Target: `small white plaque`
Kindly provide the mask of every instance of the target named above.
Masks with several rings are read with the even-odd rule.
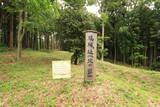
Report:
[[[71,76],[71,61],[52,61],[52,71],[53,79],[68,78],[72,77]]]

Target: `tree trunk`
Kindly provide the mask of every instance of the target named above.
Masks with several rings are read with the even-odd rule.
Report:
[[[20,11],[19,14],[19,23],[18,30],[17,43],[17,60],[19,60],[21,56],[20,57],[21,53],[21,42],[20,38],[22,35],[21,34],[22,28],[22,24],[23,18],[22,20],[23,11]]]
[[[145,47],[144,56],[147,57],[147,46]],[[144,59],[144,66],[148,65],[147,64],[147,59]]]
[[[2,24],[2,12],[0,10],[0,45],[1,43],[1,39],[2,35],[1,37],[2,32],[1,34],[2,30],[2,26],[1,28]]]
[[[27,41],[27,45],[26,43],[28,49],[29,48],[30,48],[29,44],[30,36],[30,32],[28,32]]]
[[[38,41],[37,39],[38,45],[37,43],[38,47],[38,50],[40,50],[40,36],[39,31],[37,32],[38,38],[37,36]]]
[[[132,57],[131,62],[132,67],[134,65],[134,61]],[[133,47],[132,49],[131,56],[133,56]]]
[[[49,40],[50,36],[48,34],[47,41],[47,49],[50,50],[49,43],[50,45],[50,38]]]
[[[153,50],[151,46],[150,47],[150,60],[149,67],[151,67],[153,63],[152,64],[153,60],[153,51],[151,50]]]
[[[19,60],[21,56],[21,43],[22,45],[21,41],[18,42],[17,51],[17,60]]]
[[[34,35],[32,33],[31,38],[31,46],[34,51]]]
[[[45,42],[46,46],[46,49],[50,50],[49,49],[49,35],[46,35],[46,42],[45,40],[46,44]]]
[[[116,37],[114,35],[114,63],[116,63],[116,58],[117,60],[116,56],[117,54],[116,43]]]
[[[154,48],[154,52],[153,63],[156,63],[157,55],[157,47],[155,43]]]
[[[102,50],[101,57],[101,61],[104,61],[104,52],[103,54],[104,50],[104,22],[102,22],[102,45],[101,43],[102,47],[101,45]]]
[[[126,62],[126,58],[124,53],[123,55],[123,62],[125,65]]]
[[[41,35],[39,35],[39,39],[40,51],[42,48],[42,39]]]
[[[51,34],[51,43],[50,41],[51,50],[53,50],[53,34]]]
[[[44,36],[41,36],[41,49],[44,49],[45,47],[45,40]]]
[[[9,47],[12,48],[13,48],[13,14],[11,14],[10,21],[10,35],[9,39],[10,37],[9,42]]]
[[[22,26],[23,25],[21,24],[27,20],[27,12],[25,12],[24,21],[23,18],[23,13],[22,9],[19,13],[19,23],[18,30],[17,43],[18,47],[17,45],[17,60],[19,60],[21,56],[21,55],[22,41],[24,36],[25,30],[26,29]]]
[[[36,34],[34,37],[35,43],[34,41],[35,50],[38,50],[38,39]]]

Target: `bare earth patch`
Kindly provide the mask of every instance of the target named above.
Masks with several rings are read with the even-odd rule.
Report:
[[[89,104],[89,105],[96,106],[101,107],[99,106],[103,107],[109,104],[109,105],[116,104],[114,103],[118,104],[122,104],[122,102],[120,98],[112,92],[111,85],[110,86],[111,82],[112,81],[105,81],[104,83],[100,85],[88,86],[80,86],[76,88],[73,89],[71,95],[69,97],[64,94],[61,94],[59,97],[59,98],[58,102],[57,107],[62,107],[68,104],[68,100],[70,101],[69,105],[72,105],[73,107],[78,105],[81,106]],[[113,99],[111,98],[114,97]],[[109,99],[110,98],[112,99]]]

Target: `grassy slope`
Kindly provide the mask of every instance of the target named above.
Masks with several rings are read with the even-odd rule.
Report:
[[[74,107],[81,106],[85,105],[89,107],[95,105],[99,107],[109,106],[124,107],[160,107],[160,72],[149,71],[141,69],[130,68],[124,66],[116,65],[106,62],[102,62],[104,63],[98,61],[97,66],[97,79],[95,83],[91,84],[83,84],[83,65],[72,65],[72,78],[70,79],[53,80],[51,72],[51,60],[66,60],[70,58],[71,54],[66,52],[57,51],[49,53],[31,51],[26,49],[23,53],[23,57],[20,62],[15,63],[15,56],[14,52],[6,52],[0,53],[0,106],[16,106],[14,107],[22,106],[26,106],[30,107],[35,105],[39,107],[40,106],[63,106],[63,105],[67,106],[71,105]]]

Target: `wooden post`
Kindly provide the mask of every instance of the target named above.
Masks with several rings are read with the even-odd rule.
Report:
[[[94,81],[96,78],[96,68],[97,52],[97,36],[98,32],[91,30],[86,30],[88,31],[84,31],[85,35],[85,64],[84,81],[87,82]]]

